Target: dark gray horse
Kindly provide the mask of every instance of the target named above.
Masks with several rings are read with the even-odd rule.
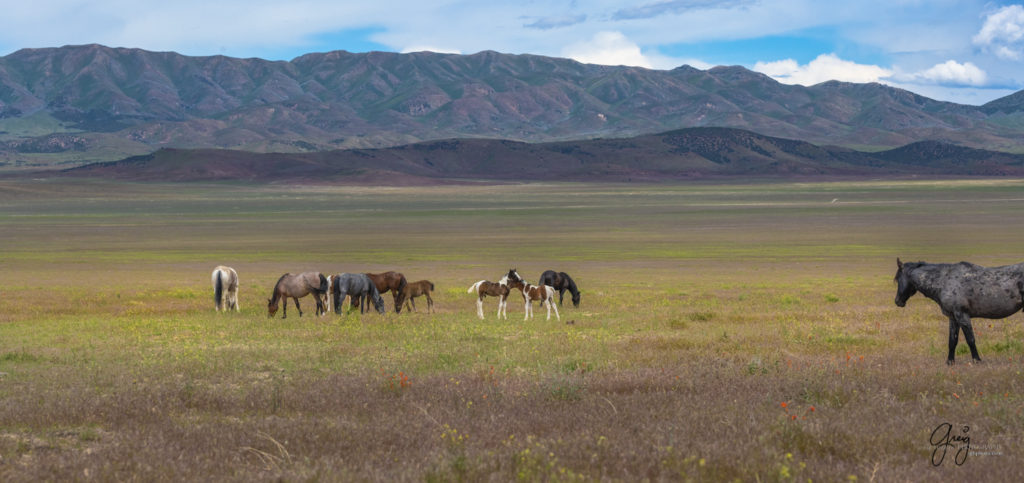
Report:
[[[1024,308],[1024,263],[990,268],[983,267],[966,262],[954,264],[931,264],[923,262],[904,263],[897,259],[898,269],[894,278],[898,285],[895,304],[903,308],[910,297],[919,292],[936,302],[949,320],[949,344],[947,364],[953,364],[960,331],[962,330],[974,360],[981,362],[976,346],[970,317],[997,319],[1008,317]]]
[[[538,284],[539,286],[547,285],[551,286],[559,292],[559,305],[562,305],[564,294],[567,289],[571,293],[573,305],[578,308],[581,300],[581,294],[572,278],[566,272],[556,272],[552,270],[546,270],[542,274]]]
[[[337,314],[342,314],[342,305],[346,296],[352,296],[352,306],[357,305],[355,301],[362,299],[358,305],[360,309],[360,313],[364,313],[367,306],[366,301],[367,297],[372,301],[377,311],[381,314],[385,314],[384,302],[376,287],[369,277],[365,274],[342,273],[331,277],[334,309]]]

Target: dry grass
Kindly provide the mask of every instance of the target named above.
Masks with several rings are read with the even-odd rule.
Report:
[[[897,481],[945,478],[1011,482],[1023,477],[1024,329],[1018,317],[976,323],[983,365],[945,366],[945,322],[933,303],[916,297],[904,310],[892,306],[894,258],[1000,263],[1016,261],[1024,212],[1019,206],[1024,183],[959,182],[653,187],[527,185],[494,188],[374,189],[55,185],[46,182],[15,188],[0,183],[5,235],[0,244],[0,479],[5,480],[491,480],[827,480]],[[412,279],[429,278],[436,283],[436,313],[266,319],[264,307],[271,285],[282,272],[310,269],[330,272],[399,269]],[[495,302],[488,299],[485,321],[477,321],[469,284],[481,278],[496,278],[513,265],[526,275],[555,267],[571,273],[584,290],[582,308],[562,307],[563,321],[522,320],[522,306],[513,298],[508,322],[493,319]],[[943,422],[970,427],[972,453],[964,465],[931,466],[930,433]],[[218,263],[234,265],[242,277],[241,314],[213,314],[208,272]]]

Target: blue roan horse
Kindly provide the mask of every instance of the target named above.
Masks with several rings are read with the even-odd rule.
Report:
[[[949,320],[949,348],[947,364],[953,364],[959,333],[962,329],[974,361],[981,362],[976,346],[970,317],[997,319],[1008,317],[1024,308],[1024,263],[990,268],[983,267],[966,262],[954,264],[931,264],[923,262],[904,263],[897,259],[898,269],[894,278],[898,285],[895,304],[900,307],[904,307],[908,299],[918,292],[935,301]]]
[[[359,301],[360,314],[368,310],[366,299],[370,299],[380,314],[385,314],[384,302],[379,292],[374,284],[366,274],[359,273],[355,274],[349,273],[343,273],[331,277],[332,293],[335,313],[339,314],[343,312],[342,305],[347,295],[351,297],[353,306]]]

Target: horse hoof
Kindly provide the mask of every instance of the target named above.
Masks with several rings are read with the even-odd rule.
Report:
[[[955,364],[955,360],[951,359],[948,359],[946,362],[946,364],[951,366]]]

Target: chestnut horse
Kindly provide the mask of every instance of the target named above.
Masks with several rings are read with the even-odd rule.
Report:
[[[400,313],[405,294],[405,289],[407,285],[407,281],[404,275],[398,272],[390,271],[378,274],[366,273],[366,274],[374,284],[381,296],[391,290],[395,306],[395,312]]]
[[[312,293],[317,306],[317,315],[324,314],[322,299],[328,290],[329,283],[326,277],[318,272],[305,272],[297,275],[287,273],[281,276],[275,285],[271,297],[268,301],[268,317],[274,317],[279,307],[279,300],[284,299],[282,318],[286,318],[287,308],[287,298],[292,298],[301,318],[302,314],[298,299]]]
[[[476,293],[478,297],[476,304],[478,316],[482,321],[484,319],[483,308],[483,299],[487,296],[491,296],[498,297],[499,301],[497,315],[501,319],[504,312],[504,319],[507,319],[507,298],[510,292],[510,288],[507,282],[507,277],[503,277],[499,284],[485,280],[480,280],[468,288],[467,293]]]
[[[406,287],[406,293],[405,302],[406,308],[416,312],[416,309],[414,299],[419,296],[426,296],[427,301],[428,313],[432,312],[433,302],[431,297],[431,293],[435,288],[433,283],[428,280],[420,280],[420,281],[408,283]]]
[[[238,296],[239,281],[237,273],[233,268],[221,265],[216,267],[212,273],[212,282],[214,290],[215,311],[230,310],[239,311]]]
[[[511,269],[506,276],[509,286],[515,290],[521,291],[525,302],[525,312],[524,321],[533,316],[532,301],[538,301],[547,306],[547,320],[550,320],[550,315],[552,308],[554,308],[557,320],[561,320],[557,307],[553,302],[553,298],[555,293],[555,289],[548,285],[535,286],[525,282],[517,272],[516,269]]]

